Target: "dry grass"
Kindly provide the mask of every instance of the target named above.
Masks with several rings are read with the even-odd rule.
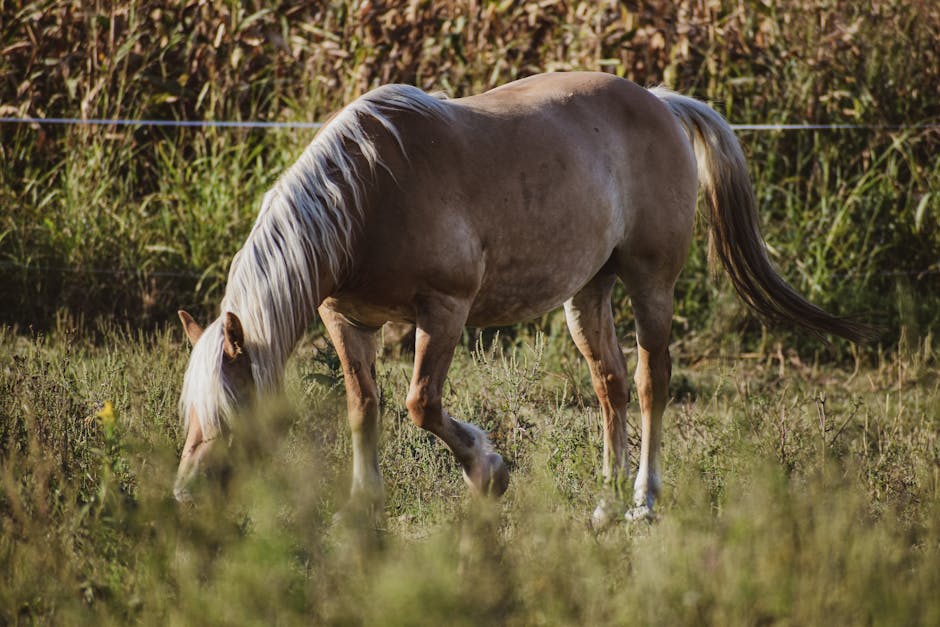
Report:
[[[680,355],[676,374],[685,398],[666,411],[665,488],[657,525],[621,526],[595,537],[586,526],[599,486],[600,421],[586,370],[567,339],[551,337],[483,353],[459,349],[447,394],[447,407],[491,430],[513,466],[513,483],[499,507],[481,507],[469,500],[449,452],[407,420],[403,408],[409,364],[391,360],[380,368],[384,430],[381,463],[388,487],[387,527],[377,534],[329,523],[348,486],[349,449],[335,359],[305,343],[289,372],[289,404],[271,408],[249,434],[244,429],[231,452],[235,470],[224,499],[207,487],[197,510],[180,510],[169,497],[180,436],[173,406],[185,355],[177,329],[147,337],[103,328],[101,347],[65,333],[33,338],[2,332],[0,356],[0,621],[11,624],[38,622],[435,624],[445,619],[465,624],[713,624],[746,623],[933,624],[939,617],[940,516],[940,382],[928,344],[904,360],[889,359],[858,371],[802,366],[775,360],[712,360],[689,367]],[[94,416],[106,399],[114,403],[114,425]]]

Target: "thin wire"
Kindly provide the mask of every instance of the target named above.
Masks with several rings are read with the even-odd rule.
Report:
[[[13,124],[37,124],[87,126],[139,126],[197,128],[244,128],[275,129],[320,129],[324,122],[303,122],[299,121],[277,122],[253,121],[177,120],[139,119],[100,119],[13,117],[0,117],[0,123]],[[732,129],[738,131],[796,131],[819,130],[896,130],[919,129],[940,129],[940,123],[907,124],[839,124],[731,124]]]
[[[168,271],[148,271],[141,268],[127,269],[70,267],[58,266],[48,266],[32,264],[27,264],[11,261],[0,261],[0,268],[12,268],[30,272],[43,272],[61,274],[94,274],[114,276],[120,276],[135,275],[147,277],[166,278],[190,278],[197,279],[202,278],[203,274],[192,272]]]
[[[927,123],[923,124],[895,124],[891,125],[881,124],[730,124],[732,129],[738,131],[793,131],[816,130],[897,130],[920,129],[933,129],[940,128],[940,123]]]
[[[206,128],[261,128],[265,129],[278,128],[319,129],[323,126],[322,122],[280,122],[246,121],[181,120],[131,119],[96,119],[15,117],[0,117],[0,123],[19,124],[40,124],[86,126],[135,126]]]

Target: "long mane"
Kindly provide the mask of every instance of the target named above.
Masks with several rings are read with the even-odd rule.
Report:
[[[373,180],[377,167],[386,167],[372,137],[363,129],[362,120],[368,118],[376,121],[392,136],[404,154],[405,145],[392,117],[397,112],[414,112],[431,117],[446,118],[449,112],[444,100],[407,85],[387,85],[368,93],[341,110],[316,136],[303,153],[264,196],[260,211],[246,242],[233,258],[220,311],[231,311],[240,318],[245,335],[245,347],[251,359],[254,379],[260,395],[274,391],[282,379],[284,364],[315,313],[318,297],[318,276],[325,271],[338,281],[348,266],[355,236],[365,217],[366,186]],[[233,395],[222,375],[222,318],[210,324],[194,347],[186,373],[179,408],[185,425],[192,411],[198,416],[206,438],[218,433],[220,421],[229,421],[233,413]]]

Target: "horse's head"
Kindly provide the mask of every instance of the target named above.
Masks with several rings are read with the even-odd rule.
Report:
[[[185,311],[178,311],[184,330],[193,348],[185,376],[179,407],[187,435],[174,488],[174,495],[179,502],[191,501],[190,488],[193,479],[207,471],[212,464],[210,454],[218,438],[224,435],[232,418],[247,407],[254,395],[255,389],[251,358],[245,347],[244,333],[239,318],[232,312],[225,313],[204,329]]]

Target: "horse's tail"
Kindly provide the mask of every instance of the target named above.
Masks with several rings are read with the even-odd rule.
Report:
[[[666,104],[683,126],[693,145],[697,163],[699,180],[705,200],[709,233],[709,260],[712,268],[719,261],[729,275],[738,294],[759,315],[771,322],[795,322],[819,336],[830,333],[858,342],[872,339],[876,333],[872,327],[850,319],[834,316],[808,301],[781,278],[768,257],[765,244],[760,232],[755,194],[749,177],[743,152],[730,126],[723,117],[703,102],[660,88],[650,90]]]

